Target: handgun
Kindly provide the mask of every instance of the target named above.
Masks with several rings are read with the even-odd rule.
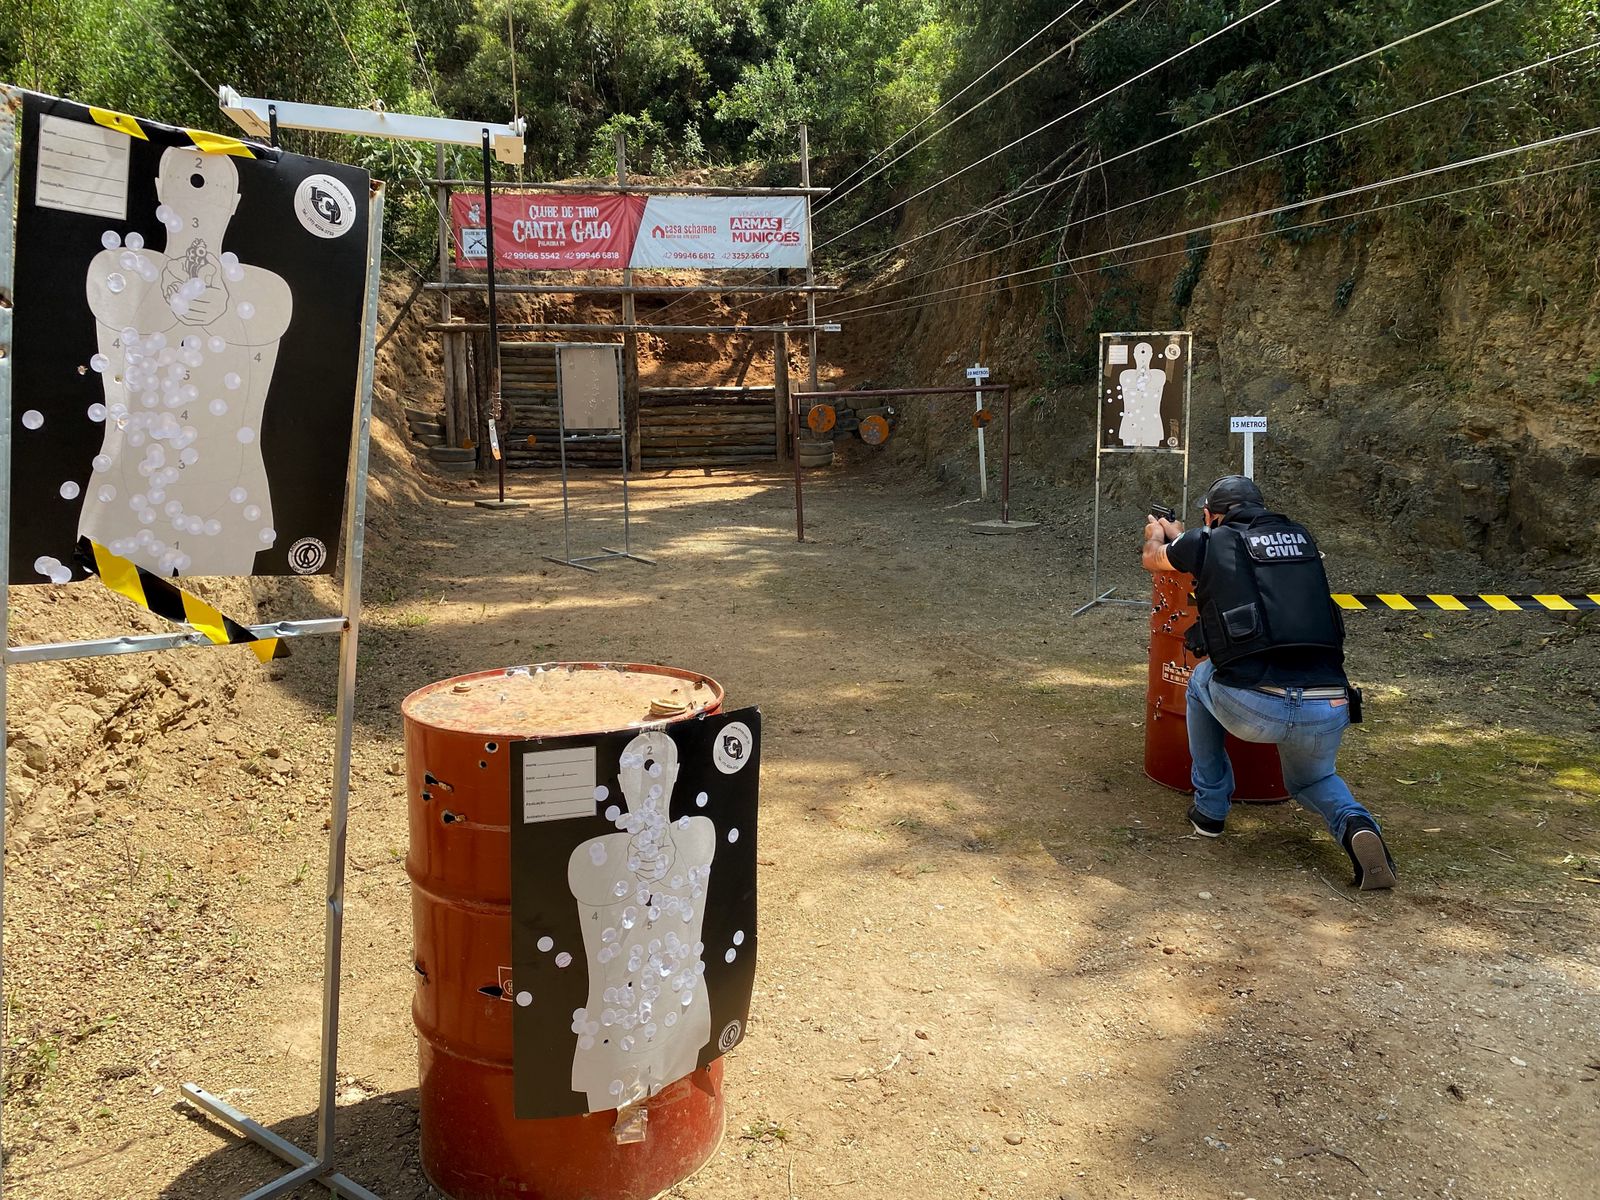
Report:
[[[1149,507],[1148,511],[1154,516],[1160,519],[1169,520],[1175,520],[1176,516],[1175,510],[1168,506],[1157,503],[1152,503]]]

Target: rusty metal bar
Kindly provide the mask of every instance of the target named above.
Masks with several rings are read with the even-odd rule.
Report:
[[[563,284],[512,284],[498,283],[497,290],[502,294],[590,294],[611,295],[631,293],[641,295],[718,294],[770,294],[836,292],[842,289],[840,285],[800,284],[764,285],[760,284],[653,285]],[[447,293],[485,291],[485,284],[481,282],[455,282],[449,283],[427,282],[423,290]]]
[[[684,325],[581,323],[516,323],[500,322],[499,332],[542,332],[578,331],[615,333],[639,333],[754,334],[785,332],[804,332],[810,326],[798,325],[710,325],[690,324]],[[451,324],[431,323],[424,327],[428,332],[486,332],[489,326],[481,322],[456,322]]]
[[[903,396],[959,395],[969,397],[973,394],[973,388],[969,386],[957,387],[896,388],[886,389],[863,389],[832,391],[800,392],[794,393],[797,400],[824,400]],[[996,384],[985,381],[984,391],[1005,391],[1009,398],[1010,384]]]

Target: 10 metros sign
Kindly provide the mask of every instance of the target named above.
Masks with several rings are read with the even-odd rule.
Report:
[[[803,268],[807,262],[806,211],[804,197],[709,197],[496,193],[493,203],[495,256],[497,268],[560,270],[646,268],[736,269]],[[450,197],[456,267],[481,267],[487,263],[487,216],[482,194],[457,194]]]

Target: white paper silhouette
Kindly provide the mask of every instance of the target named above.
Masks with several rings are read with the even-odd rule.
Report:
[[[135,232],[124,243],[111,231],[89,269],[86,291],[97,325],[99,352],[89,364],[100,373],[105,403],[90,407],[90,416],[105,423],[102,446],[84,493],[78,532],[160,574],[249,575],[256,555],[278,540],[260,441],[263,412],[281,340],[292,316],[293,298],[286,281],[271,271],[241,263],[221,247],[240,198],[238,170],[231,156],[171,147],[161,157],[156,183],[159,217],[167,231],[163,249],[148,248]]]
[[[1153,348],[1150,343],[1141,341],[1135,345],[1133,352],[1135,368],[1119,372],[1119,388],[1124,406],[1118,436],[1123,445],[1129,447],[1159,447],[1163,438],[1161,402],[1167,379],[1167,372],[1161,368],[1152,369]]]
[[[611,805],[605,813],[620,831],[580,843],[569,859],[568,883],[579,908],[589,979],[587,1004],[573,1013],[572,1031],[577,1037],[572,1069],[572,1089],[586,1095],[591,1112],[614,1108],[644,1099],[696,1069],[700,1052],[710,1038],[710,1006],[704,982],[703,907],[716,846],[715,824],[703,815],[669,820],[672,794],[679,770],[677,747],[665,732],[651,731],[634,737],[620,755],[619,778],[625,805]]]

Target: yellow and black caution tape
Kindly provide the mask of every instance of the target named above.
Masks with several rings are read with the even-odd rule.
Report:
[[[191,626],[216,645],[247,644],[262,663],[288,655],[288,646],[280,638],[260,638],[244,626],[223,615],[208,603],[86,537],[81,537],[77,547],[77,559],[85,570],[97,576],[106,586],[156,615]]]
[[[251,146],[238,138],[197,129],[157,126],[152,123],[151,127],[159,129],[169,136],[186,137],[193,148],[203,153],[224,154],[248,158],[258,157]],[[130,115],[88,105],[88,112],[95,123],[141,140],[150,140],[145,130],[145,123]]]
[[[1600,593],[1584,594],[1543,594],[1521,595],[1489,594],[1456,595],[1448,594],[1335,594],[1332,598],[1340,608],[1346,610],[1386,609],[1396,611],[1507,611],[1555,611],[1559,612],[1600,610]]]

